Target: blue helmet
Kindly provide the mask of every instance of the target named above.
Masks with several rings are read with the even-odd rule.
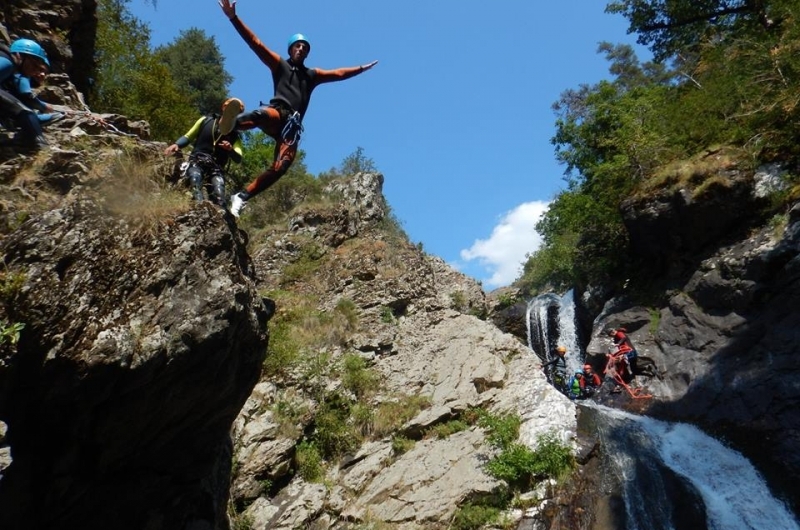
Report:
[[[304,42],[308,47],[310,53],[311,46],[309,42],[304,35],[300,33],[296,33],[290,37],[288,41],[287,50],[290,50],[293,45],[297,42]]]
[[[9,49],[11,53],[17,53],[34,56],[45,63],[50,68],[50,64],[46,54],[42,46],[33,40],[24,38],[16,40],[12,43]]]

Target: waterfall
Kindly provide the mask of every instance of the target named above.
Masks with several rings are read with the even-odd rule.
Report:
[[[584,357],[580,342],[576,318],[576,314],[573,290],[569,290],[562,297],[551,293],[538,296],[528,303],[526,315],[526,321],[529,347],[538,355],[543,362],[549,361],[552,357],[554,348],[560,344],[568,348],[566,357],[568,373],[581,370]]]
[[[797,520],[784,503],[772,496],[763,478],[745,457],[691,425],[661,421],[596,405],[590,408],[597,410],[596,424],[610,467],[622,488],[628,530],[676,530],[704,528],[711,530],[800,530]]]
[[[609,495],[620,503],[613,505],[619,509],[614,527],[627,530],[800,530],[800,525],[786,504],[772,496],[763,477],[745,457],[691,425],[661,421],[643,416],[639,416],[586,401],[579,418],[584,430],[596,432],[601,441],[604,469],[604,487]],[[568,347],[567,363],[570,370],[579,370],[583,359],[577,323],[573,291],[561,296],[550,294],[539,296],[529,302],[526,316],[529,347],[544,361],[551,359],[553,349],[560,344]]]

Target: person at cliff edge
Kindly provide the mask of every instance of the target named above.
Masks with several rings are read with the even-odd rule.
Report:
[[[43,134],[42,124],[63,117],[63,114],[55,112],[52,106],[33,95],[32,87],[42,80],[50,66],[49,60],[42,46],[31,39],[22,38],[14,41],[10,46],[0,45],[0,113],[5,118],[10,118],[21,131],[14,141],[19,147],[37,150],[49,145]],[[37,110],[48,114],[39,116]]]
[[[310,52],[311,45],[304,35],[299,33],[292,35],[288,42],[288,59],[284,59],[278,54],[264,45],[259,39],[236,15],[236,0],[219,0],[218,3],[241,37],[272,73],[274,95],[267,105],[242,114],[237,118],[237,130],[248,130],[257,127],[275,140],[274,162],[243,189],[231,196],[230,211],[235,217],[239,216],[247,201],[273,185],[287,172],[294,160],[303,128],[302,121],[310,101],[311,94],[316,86],[325,83],[346,80],[374,67],[378,60],[365,65],[327,70],[306,67],[304,63]]]

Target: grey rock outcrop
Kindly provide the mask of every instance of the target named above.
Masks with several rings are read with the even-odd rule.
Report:
[[[406,453],[396,454],[390,435],[374,437],[337,463],[331,462],[325,478],[328,489],[305,481],[296,473],[295,448],[312,426],[320,405],[307,390],[308,380],[290,377],[279,382],[261,381],[234,425],[236,471],[232,493],[235,505],[245,507],[241,515],[254,529],[335,528],[378,521],[404,528],[448,524],[460,505],[492,495],[501,483],[488,475],[483,466],[494,454],[483,430],[475,426],[441,438],[433,435],[436,428],[463,417],[474,407],[517,414],[522,418],[520,441],[534,448],[541,435],[555,433],[565,444],[575,443],[575,405],[547,383],[537,357],[517,339],[475,316],[485,315],[486,299],[478,283],[447,266],[442,260],[380,228],[389,209],[375,209],[383,200],[380,190],[384,178],[376,174],[359,174],[338,179],[330,190],[338,197],[352,197],[354,201],[335,201],[331,207],[301,208],[291,219],[287,229],[265,234],[254,259],[259,285],[265,292],[282,288],[282,272],[299,258],[302,247],[315,249],[320,273],[298,288],[324,310],[332,313],[340,300],[351,300],[358,314],[358,324],[343,345],[330,347],[325,353],[335,358],[356,350],[380,379],[380,390],[367,401],[370,409],[409,398],[423,399],[426,405],[394,432],[414,445]],[[301,411],[291,426],[281,425],[277,407]],[[331,380],[325,385],[328,390],[340,389],[341,381]]]
[[[250,278],[242,237],[233,224],[209,204],[144,225],[108,213],[93,198],[77,197],[68,204],[29,219],[2,241],[6,286],[12,277],[16,287],[4,293],[2,319],[26,324],[17,347],[4,344],[0,357],[0,420],[9,427],[4,441],[10,446],[12,461],[0,479],[0,527],[5,529],[106,528],[137,529],[226,528],[231,446],[228,430],[258,379],[266,347],[266,312]]]
[[[611,301],[596,321],[596,329],[620,325],[626,326],[640,354],[652,358],[663,373],[662,380],[651,379],[647,384],[656,399],[647,409],[647,413],[660,417],[694,423],[732,444],[754,462],[796,509],[800,506],[800,497],[791,478],[800,474],[800,392],[794,382],[800,375],[798,356],[800,352],[800,313],[797,309],[800,281],[800,204],[795,204],[785,218],[785,228],[778,233],[771,225],[750,233],[737,241],[722,245],[699,261],[699,266],[674,284],[663,306],[649,307],[634,306],[623,297]],[[607,339],[595,337],[586,351],[603,352],[608,345]]]

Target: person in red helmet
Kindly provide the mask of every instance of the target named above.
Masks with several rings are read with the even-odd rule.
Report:
[[[237,130],[249,130],[257,127],[276,141],[273,163],[242,190],[231,196],[230,212],[237,218],[248,200],[270,187],[286,173],[294,160],[303,128],[302,121],[310,101],[311,94],[316,86],[325,83],[346,80],[374,67],[378,60],[364,65],[327,70],[306,67],[304,63],[311,50],[310,41],[300,33],[291,36],[288,43],[288,59],[284,59],[278,54],[263,44],[259,39],[236,15],[236,0],[219,0],[220,7],[243,39],[259,58],[272,72],[274,95],[267,105],[239,116],[237,120]]]
[[[608,332],[616,349],[614,353],[615,357],[624,354],[630,371],[631,375],[635,374],[637,369],[637,364],[638,354],[629,337],[625,328],[611,328]]]
[[[602,380],[596,372],[595,372],[590,364],[585,364],[583,367],[583,373],[587,387],[591,387],[595,389],[599,388],[602,384]]]

